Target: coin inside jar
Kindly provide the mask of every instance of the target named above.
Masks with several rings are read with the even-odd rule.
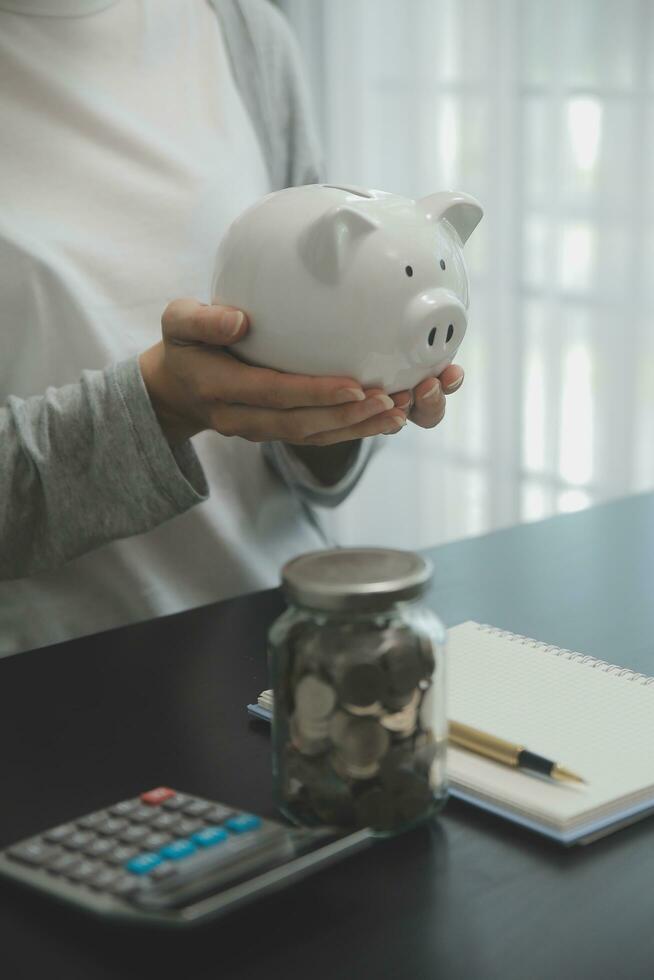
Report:
[[[304,755],[315,756],[326,751],[332,746],[328,737],[328,724],[326,720],[313,726],[303,726],[295,714],[289,720],[289,733],[291,737],[291,746],[296,749]]]
[[[346,730],[351,720],[350,716],[346,712],[338,710],[330,717],[328,728],[328,734],[334,744],[338,746],[344,739]]]
[[[425,674],[425,665],[418,651],[415,647],[406,646],[397,648],[385,654],[383,660],[387,671],[389,682],[389,698],[411,695]]]
[[[410,821],[414,819],[433,803],[433,798],[431,789],[427,781],[408,767],[402,767],[394,770],[385,770],[383,774],[383,784],[388,792],[392,795],[397,812],[406,820]]]
[[[420,698],[420,694],[416,689],[412,694],[407,704],[397,712],[387,713],[380,718],[381,725],[388,731],[406,736],[413,734],[416,728]]]
[[[349,781],[353,780],[366,781],[375,777],[379,772],[380,767],[377,761],[364,765],[358,765],[352,762],[346,762],[335,750],[329,757],[334,772],[343,779]]]
[[[382,787],[377,786],[366,791],[356,798],[355,809],[359,826],[368,826],[380,830],[387,830],[393,827],[396,817],[396,808],[393,796]]]
[[[308,673],[298,682],[295,691],[296,710],[301,718],[315,720],[327,718],[332,712],[336,703],[336,695],[334,689],[324,681]]]
[[[343,705],[344,710],[353,715],[363,717],[367,716],[380,717],[384,714],[384,708],[381,702],[377,701],[369,705],[361,706],[345,703]]]
[[[387,750],[390,742],[389,735],[376,720],[369,718],[351,718],[345,726],[336,745],[339,756],[348,769],[365,770],[377,763]]]
[[[374,663],[363,662],[348,666],[343,672],[338,684],[339,692],[342,702],[360,708],[365,708],[380,702],[386,692],[387,682],[384,671]]]
[[[355,815],[353,801],[349,794],[332,797],[323,789],[318,793],[310,793],[309,796],[313,809],[322,822],[328,825],[343,826],[351,826],[355,821]]]

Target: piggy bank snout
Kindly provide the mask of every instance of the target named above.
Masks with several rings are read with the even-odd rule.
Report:
[[[454,355],[464,336],[467,324],[466,309],[454,293],[443,289],[438,289],[424,294],[415,301],[410,312],[413,357],[418,363],[431,364]]]

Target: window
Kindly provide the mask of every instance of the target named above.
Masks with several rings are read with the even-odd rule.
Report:
[[[410,427],[389,439],[351,499],[331,517],[341,543],[376,542],[418,547],[588,505],[609,497],[651,488],[654,481],[654,337],[651,324],[654,293],[654,60],[649,57],[654,39],[654,5],[644,0],[327,0],[291,0],[285,4],[309,66],[331,180],[370,186],[414,197],[450,186],[471,192],[484,204],[486,216],[466,247],[471,289],[470,327],[457,359],[466,369],[466,384],[449,402],[446,421],[433,432]]]

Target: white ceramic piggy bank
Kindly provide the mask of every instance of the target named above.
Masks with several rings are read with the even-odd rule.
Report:
[[[462,247],[482,217],[482,209],[475,199],[460,192],[439,192],[416,201],[389,193],[352,187],[314,184],[287,189],[268,195],[240,215],[229,228],[218,249],[212,294],[222,303],[244,310],[249,318],[249,333],[230,350],[250,363],[296,373],[353,377],[366,387],[379,386],[390,392],[413,388],[426,377],[439,374],[452,360],[467,330],[468,286]]]

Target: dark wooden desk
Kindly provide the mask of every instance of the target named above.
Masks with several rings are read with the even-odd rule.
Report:
[[[452,800],[435,828],[418,830],[372,849],[227,919],[186,934],[129,931],[83,918],[3,885],[0,891],[0,970],[5,980],[93,980],[143,978],[334,978],[341,980],[514,980],[651,978],[654,974],[654,823],[651,819],[584,849],[567,850]],[[277,592],[266,592],[0,661],[0,845],[162,782],[272,815],[268,735],[247,722],[244,704],[266,685],[265,633],[283,605]],[[470,617],[580,650],[647,673],[654,673],[654,496],[644,496],[433,550],[436,573],[431,603],[449,626]]]

